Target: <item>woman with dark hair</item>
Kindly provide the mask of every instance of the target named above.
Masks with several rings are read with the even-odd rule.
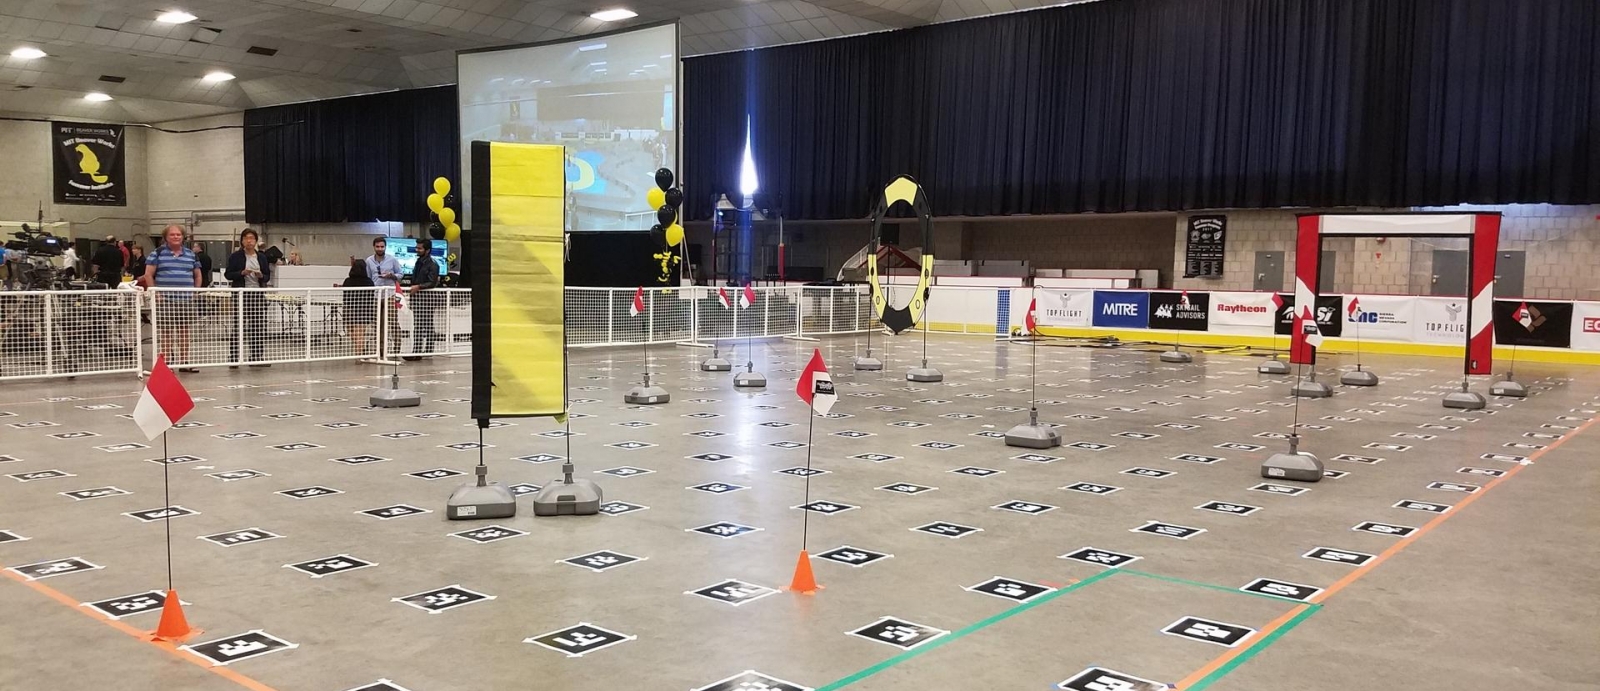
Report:
[[[129,249],[130,255],[127,273],[133,277],[135,282],[140,285],[149,285],[145,279],[145,272],[146,256],[141,246],[130,242],[131,247]]]
[[[239,344],[242,339],[248,346],[248,355],[252,367],[267,367],[271,364],[258,362],[264,358],[264,345],[266,326],[266,294],[258,289],[269,287],[272,280],[272,263],[266,260],[264,253],[257,251],[258,236],[255,230],[247,228],[240,233],[240,249],[233,252],[228,259],[224,273],[232,288],[248,290],[236,291],[243,314],[243,332],[230,341],[230,359],[237,363],[239,359]]]
[[[359,354],[364,350],[366,343],[366,331],[376,321],[376,291],[370,290],[375,285],[369,276],[365,260],[352,258],[349,273],[341,287],[346,289],[343,294],[343,318],[354,352]]]

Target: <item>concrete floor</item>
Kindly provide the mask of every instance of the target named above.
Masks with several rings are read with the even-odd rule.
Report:
[[[613,516],[450,523],[443,518],[444,498],[469,479],[477,451],[448,447],[477,441],[468,415],[468,359],[438,359],[406,366],[407,384],[427,394],[420,410],[362,409],[371,387],[385,383],[365,364],[281,366],[186,375],[200,425],[172,433],[170,454],[199,458],[171,466],[172,503],[199,512],[171,520],[176,585],[191,623],[206,630],[189,643],[233,640],[256,629],[298,646],[210,668],[192,653],[139,642],[130,632],[154,629],[154,610],[126,616],[115,626],[88,607],[70,607],[166,587],[163,525],[123,514],[164,507],[159,444],[127,451],[96,448],[144,441],[126,418],[137,399],[137,381],[121,378],[5,385],[0,405],[0,566],[79,558],[100,567],[28,581],[13,570],[0,582],[0,688],[253,689],[791,688],[715,682],[755,669],[803,688],[1045,690],[1092,666],[1187,689],[1595,689],[1600,678],[1600,470],[1582,433],[1600,408],[1600,370],[1518,365],[1535,394],[1524,401],[1494,401],[1487,412],[1452,413],[1438,399],[1459,384],[1457,361],[1430,358],[1367,358],[1383,383],[1300,404],[1304,448],[1344,474],[1293,497],[1257,490],[1259,461],[1284,447],[1294,413],[1286,378],[1259,377],[1255,358],[1199,354],[1194,365],[1161,365],[1155,352],[1043,346],[1037,351],[1041,419],[1062,425],[1063,439],[1112,447],[1026,453],[987,436],[1027,419],[1029,347],[973,337],[934,337],[928,352],[946,383],[909,386],[900,377],[920,349],[915,338],[895,339],[883,374],[849,371],[855,339],[822,342],[841,394],[836,419],[818,419],[813,437],[811,501],[854,507],[831,515],[811,512],[806,538],[822,593],[761,595],[737,606],[691,593],[731,579],[775,590],[788,584],[801,543],[805,479],[776,471],[806,465],[806,409],[792,395],[794,379],[813,345],[782,341],[755,344],[770,386],[762,392],[734,391],[729,374],[698,374],[694,364],[709,353],[681,348],[652,349],[659,378],[674,400],[665,406],[632,408],[620,398],[641,369],[639,349],[575,351],[572,454],[609,500],[647,507]],[[568,451],[551,420],[523,419],[485,432],[492,478],[503,483],[547,483]],[[526,641],[584,623],[627,637],[576,657]],[[1246,628],[1232,648],[1161,632],[1188,616]],[[892,617],[936,636],[909,650],[849,633]],[[452,585],[493,597],[434,614],[394,600]],[[1307,603],[1238,589],[1261,577],[1324,589]],[[285,566],[344,554],[375,565],[316,578]],[[969,590],[997,577],[1048,588],[1024,602]],[[1114,570],[1060,557],[1090,547],[1139,558]],[[606,550],[639,560],[596,571],[560,561]],[[479,544],[450,534],[498,524],[527,534]],[[1301,557],[1319,547],[1375,556],[1362,567]],[[201,538],[246,529],[282,536],[228,547]],[[1152,521],[1204,529],[1187,540],[1134,531]],[[819,558],[837,548],[886,555],[859,567]],[[724,521],[760,529],[730,539],[691,531]],[[1410,538],[1351,530],[1364,521],[1419,528]],[[402,503],[431,511],[387,520],[358,513]],[[979,529],[956,539],[913,529],[940,521]],[[1196,509],[1210,501],[1260,507],[1246,516]],[[1441,515],[1393,507],[1403,500],[1455,505]],[[76,500],[63,492],[113,487],[128,493]],[[1013,501],[1055,508],[1033,515],[993,508]],[[470,474],[431,480],[406,474],[445,467]],[[315,486],[340,491],[300,500],[280,493]],[[1430,482],[1478,485],[1476,494],[1428,488]],[[1078,482],[1120,488],[1106,494],[1062,489]],[[71,476],[20,481],[14,476],[58,469]],[[227,481],[212,474],[250,469],[266,475]],[[1383,458],[1379,464],[1332,460],[1340,453]],[[371,454],[388,460],[352,464],[329,460]],[[1168,471],[1162,478],[1124,473],[1134,467]],[[1508,473],[1503,479],[1458,471],[1473,467]],[[951,472],[966,466],[1003,471],[985,476]],[[742,489],[708,492],[689,488],[716,482]],[[1184,454],[1219,457],[1214,463],[1173,460]],[[1532,456],[1531,465],[1482,456]],[[707,452],[732,456],[715,462],[690,458]]]

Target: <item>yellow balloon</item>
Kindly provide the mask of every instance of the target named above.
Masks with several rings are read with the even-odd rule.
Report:
[[[684,229],[679,223],[674,223],[665,229],[665,239],[669,247],[676,247],[684,240]]]
[[[657,187],[652,187],[647,193],[647,201],[652,210],[658,209],[666,203],[664,191]]]
[[[461,227],[453,222],[445,226],[445,238],[447,242],[455,242],[459,240],[461,232]]]
[[[450,181],[443,177],[437,177],[433,183],[433,189],[441,197],[450,193],[451,187]]]
[[[438,216],[440,223],[446,226],[454,225],[456,220],[456,214],[453,208],[446,207],[437,211]]]
[[[438,194],[430,194],[427,198],[427,205],[430,210],[437,213],[444,208],[444,200],[442,196]]]

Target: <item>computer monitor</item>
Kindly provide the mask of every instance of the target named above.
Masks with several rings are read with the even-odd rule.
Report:
[[[417,240],[412,238],[388,238],[386,252],[397,260],[403,276],[408,276],[413,272],[417,258]],[[440,240],[432,240],[431,258],[438,264],[440,278],[448,274],[448,263],[445,257],[448,253],[447,242]]]

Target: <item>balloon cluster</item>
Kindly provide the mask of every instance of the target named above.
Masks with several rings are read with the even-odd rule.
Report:
[[[679,221],[679,210],[683,201],[682,189],[674,186],[674,174],[667,167],[656,170],[654,177],[657,186],[647,191],[647,201],[652,207],[657,209],[658,224],[651,228],[652,236],[665,243],[668,248],[677,247],[684,239],[684,230]]]
[[[449,242],[457,242],[460,236],[461,229],[457,221],[455,209],[446,206],[451,187],[449,180],[443,177],[438,177],[433,182],[434,192],[427,197],[427,206],[436,215],[438,222],[430,225],[429,230],[430,236],[436,239],[443,239]]]

